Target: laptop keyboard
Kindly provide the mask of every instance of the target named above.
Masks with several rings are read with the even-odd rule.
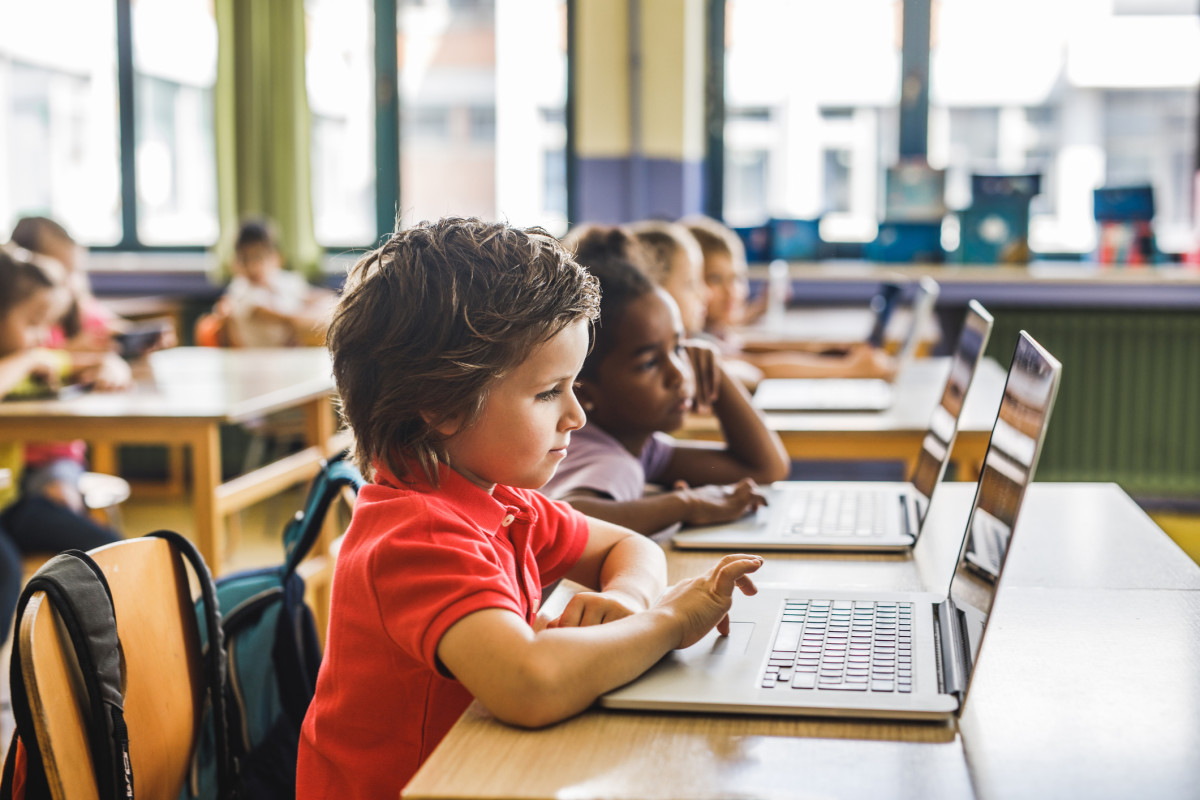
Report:
[[[912,693],[912,603],[876,601],[787,600],[781,623],[761,684],[763,688],[779,688]]]
[[[796,492],[787,510],[787,523],[784,527],[785,535],[800,537],[826,537],[831,536],[854,537],[878,537],[883,535],[885,526],[884,519],[886,494],[878,491],[831,491]]]

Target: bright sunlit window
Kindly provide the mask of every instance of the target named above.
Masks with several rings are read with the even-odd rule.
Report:
[[[311,120],[312,200],[316,241],[325,246],[365,245],[376,240],[375,125],[373,46],[373,17],[371,0],[306,0],[307,34],[306,77]]]
[[[560,235],[566,228],[565,149],[566,33],[564,0],[400,0],[398,11],[401,165],[400,215],[405,225],[450,214],[506,220],[519,226],[540,225]]]
[[[113,244],[121,238],[119,142],[116,91],[116,33],[114,4],[84,0],[0,0],[0,135],[0,239],[5,239],[19,216],[46,215],[61,221],[79,241],[90,244]]]
[[[217,31],[210,0],[135,0],[131,3],[134,66],[135,148],[138,213],[138,240],[145,245],[211,245],[218,237],[213,93],[217,61]]]
[[[1160,249],[1179,252],[1191,247],[1191,185],[1196,166],[1197,88],[1200,84],[1200,21],[1193,0],[941,0],[935,6],[931,59],[930,164],[947,169],[947,206],[960,209],[969,203],[971,172],[1042,173],[1042,191],[1031,204],[1030,245],[1035,252],[1088,252],[1096,246],[1097,227],[1093,217],[1092,190],[1102,186],[1150,184],[1155,191],[1156,235]]]
[[[898,147],[899,53],[898,4],[893,0],[843,0],[827,2],[784,0],[728,0],[726,21],[724,217],[732,225],[757,225],[769,218],[822,218],[821,233],[826,240],[869,240],[875,236],[884,169],[895,161]]]

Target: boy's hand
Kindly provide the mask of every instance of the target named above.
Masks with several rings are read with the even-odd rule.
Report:
[[[561,615],[547,624],[546,628],[575,627],[584,627],[600,624],[629,616],[642,610],[634,599],[617,591],[597,592],[582,591],[576,594],[568,602]]]
[[[734,520],[754,511],[759,507],[767,504],[766,498],[752,479],[746,478],[735,484],[721,485],[708,485],[691,489],[685,482],[680,481],[675,484],[675,491],[684,499],[687,509],[683,522],[696,525],[715,524]]]
[[[711,344],[696,340],[685,340],[683,343],[691,364],[694,375],[695,387],[692,410],[698,413],[710,413],[719,396],[719,392],[722,376],[722,371],[719,354]]]
[[[659,602],[658,607],[667,609],[679,620],[681,628],[678,648],[687,647],[697,642],[715,625],[722,636],[729,633],[728,611],[731,607],[734,587],[739,587],[745,595],[757,594],[757,588],[747,574],[757,570],[763,563],[762,557],[743,554],[725,555],[709,572],[670,587]]]

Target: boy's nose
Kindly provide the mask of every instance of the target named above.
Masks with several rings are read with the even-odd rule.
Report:
[[[563,418],[561,428],[564,432],[577,430],[585,424],[586,420],[586,414],[573,390],[570,394],[570,402],[566,413]]]

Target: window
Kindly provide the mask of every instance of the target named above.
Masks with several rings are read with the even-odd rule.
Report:
[[[397,11],[401,132],[399,209],[404,225],[453,213],[505,220],[517,225],[540,225],[558,234],[566,230],[566,166],[565,143],[566,63],[565,0],[399,0]]]
[[[893,0],[844,0],[834,3],[785,0],[726,0],[726,92],[724,217],[731,225],[757,225],[769,218],[821,218],[822,237],[833,240],[869,240],[875,236],[884,169],[895,160],[899,69],[897,5]]]
[[[314,233],[319,244],[332,248],[364,245],[376,239],[375,128],[373,37],[373,14],[370,0],[305,0],[307,45],[305,61],[307,91],[311,121],[310,147]]]
[[[1200,19],[1191,0],[1118,0],[1114,4],[1048,0],[940,0],[932,34],[929,161],[947,170],[947,204],[958,209],[970,203],[970,172],[1041,172],[1042,192],[1031,204],[1030,245],[1035,252],[1088,252],[1096,246],[1096,229],[1092,208],[1092,189],[1106,185],[1151,184],[1155,189],[1157,239],[1161,249],[1178,252],[1191,247],[1191,182],[1196,169],[1197,87],[1200,83]]]
[[[44,215],[60,220],[81,243],[113,244],[121,239],[121,186],[116,89],[116,30],[113,4],[81,0],[45,0],[33,3],[17,0],[0,0],[0,119],[0,239],[6,239],[19,216]]]
[[[47,0],[35,3],[0,0],[0,165],[0,226],[7,232],[18,217],[33,214],[50,216],[62,222],[82,244],[97,246],[205,246],[215,242],[218,232],[212,94],[216,71],[216,26],[208,0],[122,0],[116,3],[91,0]],[[132,132],[121,132],[119,121],[118,74],[121,62],[132,66],[134,123]],[[117,14],[130,13],[133,51],[122,58],[117,41]],[[122,136],[132,136],[133,163],[122,171]],[[135,208],[125,208],[122,199],[127,177],[133,175]]]

